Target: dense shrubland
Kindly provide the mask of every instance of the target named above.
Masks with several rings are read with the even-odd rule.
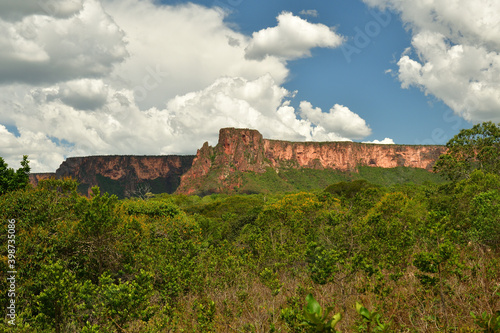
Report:
[[[378,186],[362,180],[332,184],[324,190],[290,193],[196,196],[158,195],[147,200],[137,199],[120,200],[94,188],[90,199],[79,194],[73,180],[45,180],[36,188],[25,187],[8,191],[0,197],[0,219],[16,219],[17,273],[16,328],[2,322],[0,329],[7,332],[359,332],[418,332],[473,331],[496,332],[500,330],[500,181],[495,159],[489,155],[480,163],[470,158],[471,166],[452,167],[449,156],[439,163],[452,181],[442,184]],[[2,222],[0,233],[2,271],[7,272],[7,224]],[[6,294],[7,282],[3,277],[0,282],[1,295]],[[1,297],[0,306],[6,310],[8,297]],[[456,161],[465,154],[461,151],[452,158]]]

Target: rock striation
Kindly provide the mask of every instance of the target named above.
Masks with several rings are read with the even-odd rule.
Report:
[[[190,170],[181,177],[181,182],[177,192],[187,194],[198,193],[200,188],[207,188],[207,183],[211,182],[209,192],[220,192],[233,189],[241,186],[241,178],[234,177],[235,172],[248,172],[263,173],[269,168],[275,169],[278,173],[281,168],[297,168],[330,169],[355,172],[358,166],[367,166],[387,168],[394,168],[399,166],[424,169],[431,171],[434,164],[438,157],[446,151],[446,147],[434,145],[397,145],[367,144],[351,142],[294,142],[264,139],[258,131],[250,129],[225,128],[220,130],[218,144],[213,148],[206,143],[198,151]]]
[[[446,151],[446,146],[428,145],[395,145],[367,144],[351,142],[294,142],[265,139],[257,130],[247,129],[224,128],[219,131],[219,140],[215,148],[206,143],[198,150],[196,156],[187,155],[183,156],[174,155],[166,156],[94,156],[69,158],[61,164],[55,173],[35,174],[30,175],[32,184],[36,185],[39,180],[54,177],[59,178],[72,177],[80,183],[80,192],[90,193],[91,187],[97,185],[103,190],[122,197],[133,194],[145,186],[154,193],[204,194],[234,191],[242,186],[243,173],[263,174],[272,169],[278,173],[282,170],[301,169],[337,170],[347,172],[357,172],[358,166],[366,166],[386,168],[405,167],[424,169],[430,171],[438,157]]]
[[[71,177],[80,183],[80,190],[85,193],[90,193],[92,187],[97,185],[103,190],[117,195],[121,197],[132,195],[142,188],[147,189],[154,193],[173,193],[177,188],[180,182],[180,176],[186,172],[191,166],[195,156],[183,156],[171,155],[167,156],[102,156],[72,157],[63,162],[54,174],[31,174],[32,184],[36,185],[39,179],[43,179],[52,177],[59,178]]]

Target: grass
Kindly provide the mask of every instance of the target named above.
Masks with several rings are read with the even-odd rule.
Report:
[[[261,174],[253,172],[242,173],[243,185],[236,192],[243,193],[266,193],[287,192],[308,191],[318,189],[323,189],[330,185],[338,182],[345,181],[364,179],[374,184],[384,186],[389,186],[399,184],[423,184],[428,182],[437,183],[442,183],[446,180],[439,175],[422,169],[404,167],[390,168],[383,168],[360,166],[356,172],[345,172],[329,169],[325,170],[301,168],[301,169],[290,168],[282,169],[277,172],[270,167],[266,172]]]
[[[442,183],[446,180],[439,175],[423,169],[403,167],[387,168],[360,166],[356,172],[334,170],[330,169],[286,168],[277,169],[269,168],[264,173],[246,172],[236,171],[228,175],[224,185],[220,183],[219,175],[222,171],[219,167],[211,171],[200,183],[197,187],[197,194],[204,196],[214,193],[235,193],[246,194],[269,193],[285,193],[301,191],[308,191],[322,189],[337,182],[364,179],[371,183],[383,186],[390,186],[400,184],[423,184],[428,182],[435,183]],[[152,193],[156,194],[163,193],[174,193],[180,183],[180,176],[170,178],[159,178],[142,182],[149,184]],[[98,174],[97,179],[98,185],[103,192],[114,194],[120,198],[124,198],[127,185],[124,180],[113,180]],[[81,184],[80,192],[85,195],[88,190],[88,184]],[[234,184],[242,182],[240,186],[231,191],[226,184]]]

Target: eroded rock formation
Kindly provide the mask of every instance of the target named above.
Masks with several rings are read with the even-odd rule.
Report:
[[[102,156],[72,157],[63,162],[53,175],[57,178],[71,177],[75,179],[81,184],[80,188],[83,192],[90,193],[91,188],[96,185],[100,186],[103,191],[107,191],[122,197],[128,195],[133,195],[142,186],[150,190],[154,193],[173,193],[179,185],[181,176],[191,167],[194,156],[179,156],[171,155],[169,156]],[[32,175],[32,183],[37,183],[40,178],[39,173]],[[45,174],[41,179],[50,177],[52,174]]]
[[[387,168],[392,168],[400,166],[425,169],[431,171],[432,167],[439,156],[446,151],[446,147],[442,146],[365,144],[352,142],[294,142],[264,139],[257,130],[225,128],[220,130],[219,143],[213,148],[206,143],[198,151],[192,167],[188,172],[181,177],[181,183],[177,193],[193,194],[197,192],[199,188],[204,187],[209,180],[212,184],[210,191],[220,192],[224,189],[230,190],[240,186],[241,180],[236,177],[231,177],[236,171],[263,173],[270,167],[278,171],[282,168],[297,168],[334,169],[342,171],[355,171],[359,165]]]
[[[242,186],[241,174],[246,172],[263,173],[270,169],[278,173],[284,169],[295,168],[320,169],[356,172],[359,166],[366,166],[392,168],[400,166],[425,169],[431,171],[432,167],[439,156],[446,151],[446,147],[429,145],[388,145],[347,142],[294,142],[264,139],[257,130],[226,128],[220,130],[218,143],[214,148],[206,142],[197,152],[197,156],[94,156],[69,158],[63,162],[55,174],[31,174],[31,181],[35,185],[42,179],[54,176],[58,178],[71,177],[77,180],[82,184],[80,188],[84,193],[90,193],[91,186],[98,185],[104,191],[116,194],[122,197],[133,193],[143,184],[147,184],[153,193],[171,193],[175,192],[185,194],[223,192],[230,192]]]

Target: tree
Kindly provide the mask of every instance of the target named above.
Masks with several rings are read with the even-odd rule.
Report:
[[[21,163],[21,167],[16,171],[12,168],[8,168],[7,164],[1,156],[0,159],[0,195],[4,194],[8,192],[24,188],[29,185],[29,175],[30,169],[29,165],[28,156],[24,155]]]
[[[478,169],[488,173],[498,173],[500,170],[500,126],[491,122],[485,122],[474,126],[470,129],[463,129],[446,144],[448,150],[446,154],[441,155],[435,165],[434,170],[445,174],[450,180],[455,181],[468,178],[472,171]]]
[[[118,208],[118,199],[115,195],[110,196],[106,193],[102,195],[99,188],[96,186],[92,188],[92,194],[90,198],[83,197],[79,197],[75,205],[76,216],[80,218],[75,228],[78,236],[78,242],[77,246],[78,254],[84,263],[83,271],[91,276],[94,283],[101,274],[112,266],[118,264],[118,254],[117,243],[120,237],[116,232],[122,218]]]

